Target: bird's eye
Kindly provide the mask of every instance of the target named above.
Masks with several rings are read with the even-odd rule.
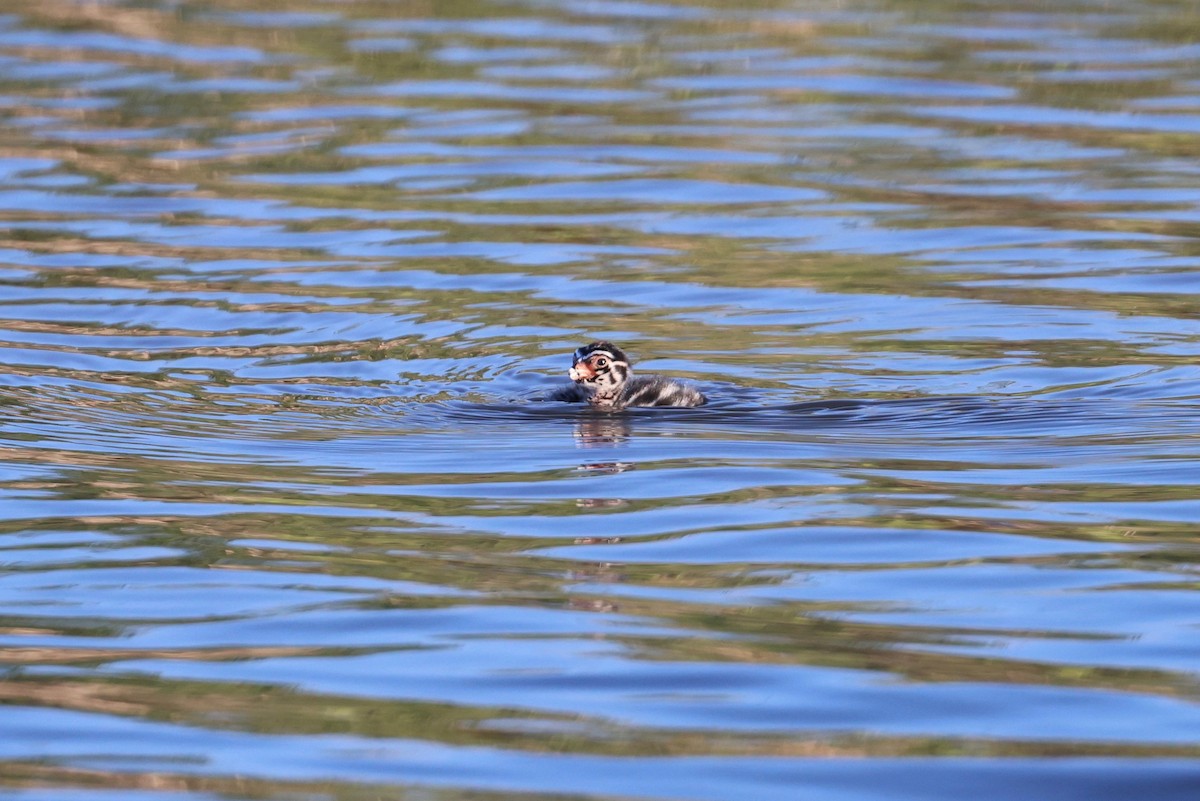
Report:
[[[597,367],[602,367],[606,366],[608,362],[605,358],[602,357],[597,359],[596,364]]]

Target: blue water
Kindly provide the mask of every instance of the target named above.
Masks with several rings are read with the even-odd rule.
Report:
[[[410,799],[950,801],[1189,799],[1200,797],[1200,171],[1200,11],[1186,4],[837,3],[476,0],[448,3],[0,2],[0,797],[19,799]],[[701,386],[706,407],[599,413],[544,399],[563,382],[575,347],[604,337],[628,350],[636,371],[666,373]]]

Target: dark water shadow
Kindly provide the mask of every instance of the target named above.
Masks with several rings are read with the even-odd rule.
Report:
[[[964,396],[897,399],[828,399],[780,404],[750,405],[742,398],[719,398],[699,408],[636,408],[604,412],[576,404],[540,401],[518,401],[499,403],[445,402],[424,410],[451,424],[513,424],[532,423],[569,424],[597,437],[621,437],[641,430],[697,428],[743,431],[811,432],[926,437],[1085,436],[1189,428],[1200,434],[1200,405],[1193,403],[1139,403],[1108,399],[1091,400]]]

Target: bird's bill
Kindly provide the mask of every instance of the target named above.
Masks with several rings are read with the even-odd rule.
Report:
[[[577,382],[590,380],[596,378],[596,372],[593,368],[589,360],[576,361],[569,370],[569,376],[572,381]]]

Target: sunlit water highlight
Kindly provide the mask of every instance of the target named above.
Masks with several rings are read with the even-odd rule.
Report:
[[[1200,515],[1199,13],[1186,4],[839,3],[561,2],[0,2],[0,796],[24,799],[406,798],[467,799],[1195,799],[1200,792],[1198,539]],[[602,336],[622,344],[643,368],[699,383],[712,400],[703,408],[601,413],[548,401],[577,346]]]

